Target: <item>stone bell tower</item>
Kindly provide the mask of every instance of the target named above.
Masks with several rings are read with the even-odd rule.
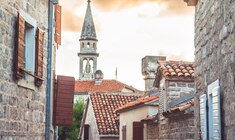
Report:
[[[79,59],[80,57],[80,62],[79,67],[80,65],[79,78],[81,80],[90,80],[94,79],[94,74],[97,69],[97,58],[99,55],[100,54],[96,53],[97,47],[97,41],[95,28],[92,15],[90,4],[90,0],[88,0],[87,8],[84,21],[82,30],[80,38],[80,52],[78,53]]]

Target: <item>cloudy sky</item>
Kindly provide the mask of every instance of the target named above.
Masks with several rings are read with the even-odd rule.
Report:
[[[194,61],[194,7],[188,7],[183,0],[92,0],[91,4],[92,12],[98,38],[97,51],[100,55],[98,58],[98,68],[103,71],[105,79],[115,79],[115,72],[116,66],[118,71],[118,80],[141,90],[144,90],[144,84],[143,77],[141,73],[141,59],[147,55],[166,55],[168,60],[177,60]],[[62,44],[57,52],[57,74],[73,76],[77,79],[79,78],[79,59],[77,55],[79,51],[79,40],[87,5],[87,0],[60,0],[60,5],[62,5]]]

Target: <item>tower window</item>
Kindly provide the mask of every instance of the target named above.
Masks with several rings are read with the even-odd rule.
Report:
[[[84,48],[84,43],[82,43],[82,48]]]
[[[95,49],[96,48],[96,44],[94,42],[93,44],[93,48]]]
[[[90,48],[90,43],[88,41],[87,46],[87,48]]]
[[[83,61],[83,72],[84,72],[86,68],[87,60],[85,58]]]

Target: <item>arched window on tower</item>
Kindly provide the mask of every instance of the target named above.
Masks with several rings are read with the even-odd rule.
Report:
[[[82,43],[82,48],[84,48],[84,43]]]
[[[93,48],[96,49],[96,43],[93,43]]]
[[[87,63],[87,59],[83,59],[83,74],[85,72]]]
[[[87,46],[87,48],[90,48],[90,43],[88,41]]]
[[[93,67],[94,63],[93,59],[90,59],[89,61],[91,68],[91,73],[93,73],[93,69],[94,65]]]

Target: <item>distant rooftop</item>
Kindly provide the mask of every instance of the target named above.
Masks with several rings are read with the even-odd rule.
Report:
[[[179,78],[190,79],[194,79],[194,69],[193,64],[192,62],[180,61],[159,61],[160,67],[160,68],[162,71],[163,76],[164,76],[168,78],[175,78],[175,79]]]
[[[97,84],[96,84],[95,80],[80,80],[75,82],[75,92],[126,92],[124,91],[129,92],[141,92],[141,91],[131,86],[129,86],[123,83],[116,80],[102,80],[101,83]]]
[[[114,110],[121,106],[137,99],[140,96],[132,95],[115,94],[111,93],[93,93],[95,94],[90,94],[90,97],[94,112],[97,125],[98,131],[100,135],[119,135],[119,126],[117,122],[116,121],[118,114],[114,112]]]

